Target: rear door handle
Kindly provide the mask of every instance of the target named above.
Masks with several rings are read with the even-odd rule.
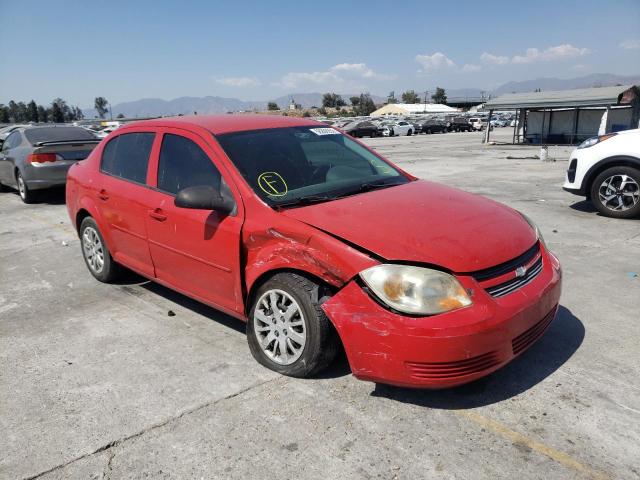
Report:
[[[166,220],[167,216],[163,213],[161,209],[158,208],[154,210],[149,210],[149,216],[154,219],[161,222]]]
[[[109,199],[109,196],[106,191],[107,190],[101,189],[97,195],[99,199],[105,201]]]

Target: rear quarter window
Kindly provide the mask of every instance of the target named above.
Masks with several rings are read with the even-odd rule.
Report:
[[[147,170],[150,154],[154,139],[155,133],[131,133],[119,135],[108,142],[103,151],[100,170],[104,173],[127,180],[142,184],[146,183]]]

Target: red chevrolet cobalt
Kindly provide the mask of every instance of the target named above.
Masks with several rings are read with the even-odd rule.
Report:
[[[259,363],[282,374],[306,378],[328,367],[342,344],[354,375],[361,379],[404,386],[438,388],[466,383],[495,371],[531,346],[546,330],[556,315],[561,289],[561,270],[557,258],[548,251],[536,226],[524,214],[485,198],[413,177],[357,141],[335,129],[310,120],[270,116],[228,115],[169,118],[131,123],[111,134],[84,160],[74,165],[68,173],[67,202],[70,217],[79,234],[84,261],[95,278],[106,283],[114,279],[122,266],[247,322],[248,347]]]

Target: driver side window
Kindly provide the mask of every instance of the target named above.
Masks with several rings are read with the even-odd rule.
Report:
[[[174,195],[184,188],[195,186],[211,186],[218,190],[221,186],[221,174],[207,154],[193,141],[183,136],[171,134],[165,134],[162,141],[158,167],[157,188],[167,193]]]
[[[7,138],[4,143],[2,147],[2,151],[7,151],[10,149],[14,148],[20,144],[21,143],[21,139],[20,132],[16,131],[13,131]]]

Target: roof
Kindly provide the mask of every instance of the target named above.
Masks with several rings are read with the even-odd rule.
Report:
[[[125,124],[122,128],[146,126],[156,126],[179,127],[185,124],[189,124],[201,127],[211,132],[215,135],[239,131],[244,131],[275,128],[302,126],[326,126],[325,124],[306,118],[300,118],[283,116],[269,115],[223,114],[225,115],[195,115],[160,118],[133,122]]]
[[[457,112],[457,109],[441,104],[431,104],[427,103],[409,104],[397,103],[395,104],[388,104],[375,111],[371,114],[372,116],[379,115],[386,113],[405,113],[409,114],[418,113],[444,113]]]
[[[570,90],[506,94],[486,102],[482,110],[512,110],[520,108],[558,108],[619,105],[624,93],[632,89],[637,90],[632,84],[626,86],[602,87]]]

